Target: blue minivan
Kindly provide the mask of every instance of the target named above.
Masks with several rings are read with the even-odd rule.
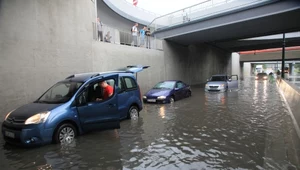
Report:
[[[38,145],[50,143],[71,143],[76,136],[92,130],[111,129],[120,128],[120,120],[128,118],[134,119],[138,118],[139,113],[142,109],[142,103],[140,89],[137,83],[134,73],[139,72],[146,67],[130,67],[125,71],[114,71],[98,73],[92,73],[74,74],[59,82],[54,85],[35,101],[31,103],[22,106],[8,113],[2,125],[2,132],[5,142],[26,146]],[[101,99],[106,90],[99,85],[103,82],[110,87],[111,94],[109,97]]]

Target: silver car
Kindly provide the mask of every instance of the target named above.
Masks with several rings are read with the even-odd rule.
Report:
[[[238,87],[238,75],[213,75],[208,79],[206,84],[205,87],[205,91],[208,92],[212,91],[217,92],[224,92],[233,89],[237,89]]]

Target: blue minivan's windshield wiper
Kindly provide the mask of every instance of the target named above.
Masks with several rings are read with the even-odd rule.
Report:
[[[64,103],[67,101],[48,101],[38,100],[33,103],[37,103],[50,104],[55,104]]]

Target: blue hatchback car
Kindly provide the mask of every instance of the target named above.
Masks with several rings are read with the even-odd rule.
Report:
[[[133,73],[140,71],[144,68],[131,68],[126,71],[114,71],[102,73],[85,73],[72,75],[54,85],[35,101],[20,107],[8,113],[2,125],[2,133],[6,142],[26,146],[45,144],[53,142],[56,143],[71,143],[76,136],[92,130],[120,128],[120,120],[127,118],[136,119],[142,109],[141,93],[135,77]]]
[[[192,95],[191,88],[190,86],[183,82],[178,80],[171,80],[167,81],[163,81],[158,83],[143,96],[143,101],[146,103],[172,103],[177,100],[183,99],[184,98],[189,97]]]

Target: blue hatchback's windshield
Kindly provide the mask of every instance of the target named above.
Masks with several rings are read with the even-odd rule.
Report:
[[[161,82],[157,84],[152,88],[156,89],[173,89],[175,85],[175,82],[167,81],[165,82]]]
[[[226,81],[226,76],[212,76],[210,80],[211,81]]]
[[[75,94],[78,89],[83,83],[81,82],[59,82],[52,87],[37,100],[36,102],[41,103],[64,103],[70,100],[74,94]]]

